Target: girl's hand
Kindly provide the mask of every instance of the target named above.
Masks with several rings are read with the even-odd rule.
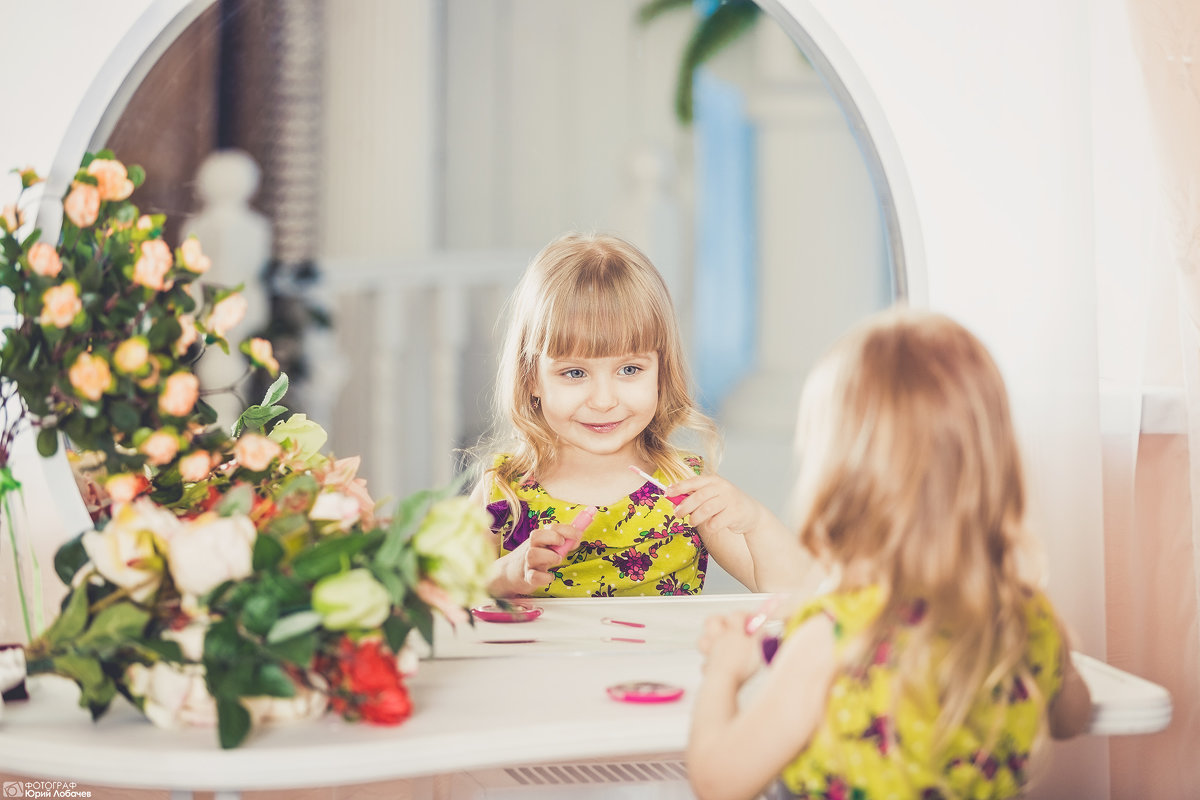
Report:
[[[716,474],[708,474],[689,478],[668,486],[668,496],[689,495],[675,507],[678,515],[690,517],[690,524],[697,529],[706,540],[711,536],[729,533],[744,536],[760,527],[765,509],[761,504],[727,480]]]
[[[490,587],[493,592],[499,595],[524,595],[532,593],[536,589],[549,585],[553,580],[552,569],[563,563],[566,554],[579,543],[580,533],[566,524],[555,524],[534,530],[526,541],[501,559],[501,572],[497,579],[493,580]]]
[[[746,632],[749,615],[740,613],[710,617],[706,622],[697,646],[704,657],[702,670],[706,678],[728,679],[736,686],[741,686],[761,668],[764,662],[762,655],[760,635]]]

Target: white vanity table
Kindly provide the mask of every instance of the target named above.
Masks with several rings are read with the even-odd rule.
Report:
[[[96,724],[74,702],[73,684],[53,679],[32,680],[30,701],[8,704],[0,721],[0,771],[37,779],[77,782],[82,789],[111,786],[170,789],[181,793],[206,789],[233,796],[240,791],[340,785],[445,774],[495,767],[609,757],[634,757],[683,751],[693,696],[700,680],[700,659],[694,645],[704,619],[714,613],[756,610],[762,597],[744,594],[675,598],[538,600],[545,613],[532,623],[481,623],[455,633],[441,621],[434,657],[423,661],[410,686],[415,709],[412,717],[398,728],[350,724],[330,714],[318,721],[257,729],[238,750],[221,751],[213,729],[196,729],[168,732],[157,729],[121,700]],[[1154,732],[1165,728],[1171,716],[1171,698],[1162,688],[1084,656],[1075,656],[1097,707],[1091,733],[1099,735]],[[636,680],[663,681],[686,689],[680,703],[632,704],[610,700],[604,689],[611,684]],[[642,628],[603,623],[605,617],[644,624]],[[432,781],[417,781],[417,792],[432,792]]]

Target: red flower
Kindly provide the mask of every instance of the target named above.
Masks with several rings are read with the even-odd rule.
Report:
[[[411,715],[412,705],[394,654],[381,641],[371,640],[356,644],[346,637],[339,641],[337,655],[318,655],[313,665],[330,684],[330,707],[348,719],[360,719],[377,724],[393,725],[401,723]]]
[[[349,659],[343,660],[343,668],[346,674],[349,690],[359,694],[370,694],[387,690],[400,684],[402,677],[397,665],[395,657],[389,652],[382,648],[380,642],[369,641],[360,644]]]
[[[412,708],[411,702],[407,692],[400,683],[395,686],[377,693],[372,698],[360,704],[359,709],[363,719],[374,724],[395,725],[404,721],[410,715]]]

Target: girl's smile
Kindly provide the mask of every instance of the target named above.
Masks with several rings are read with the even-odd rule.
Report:
[[[544,357],[539,361],[535,394],[539,399],[545,421],[564,446],[578,452],[597,456],[621,454],[626,458],[632,452],[637,438],[653,419],[658,407],[658,353],[652,352],[593,358],[571,357],[555,359]]]

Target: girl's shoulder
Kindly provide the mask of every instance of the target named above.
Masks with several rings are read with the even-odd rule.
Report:
[[[791,614],[785,624],[785,632],[789,633],[814,616],[823,615],[833,623],[835,636],[840,639],[866,629],[880,614],[884,605],[884,595],[880,586],[873,585],[851,590],[836,590],[821,594],[807,601]]]

